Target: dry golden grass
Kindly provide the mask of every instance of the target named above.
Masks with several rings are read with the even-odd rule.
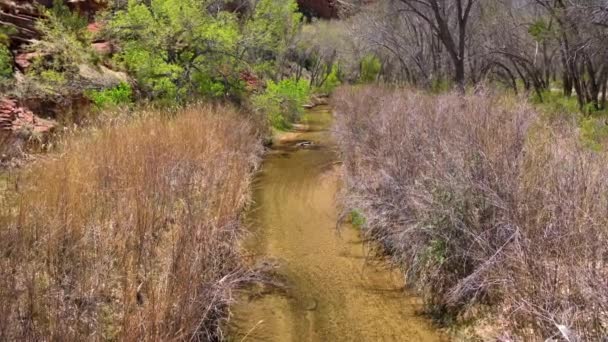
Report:
[[[194,106],[179,112],[170,118],[159,112],[145,113],[129,123],[105,127],[67,138],[60,152],[36,163],[24,170],[0,199],[0,340],[119,340],[130,341],[153,340],[216,340],[222,338],[221,324],[227,316],[232,290],[252,275],[242,265],[237,245],[240,233],[240,214],[248,201],[250,177],[257,164],[261,150],[255,124],[230,108]]]
[[[434,96],[414,91],[364,87],[342,89],[334,97],[336,113],[336,133],[343,159],[347,193],[345,199],[347,205],[363,215],[363,232],[379,242],[396,263],[404,269],[410,283],[419,289],[431,311],[442,317],[458,317],[477,304],[489,305],[510,324],[501,338],[509,340],[512,333],[524,340],[551,338],[574,340],[600,340],[608,334],[608,176],[608,157],[606,152],[594,152],[583,147],[577,129],[567,122],[543,123],[530,106],[516,98],[501,97],[491,93],[464,96],[453,94]]]

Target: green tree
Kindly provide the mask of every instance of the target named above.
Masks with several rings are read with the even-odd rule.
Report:
[[[273,78],[277,78],[277,73],[281,71],[287,50],[298,32],[302,21],[302,14],[298,12],[298,6],[296,0],[260,0],[254,3],[253,13],[246,22],[243,34],[242,45],[245,49],[245,53],[250,64],[254,66],[256,72]]]
[[[154,0],[148,1],[130,0],[125,8],[116,12],[111,19],[109,26],[110,33],[118,39],[122,51],[115,58],[124,68],[135,76],[141,89],[148,97],[157,98],[181,99],[197,94],[216,95],[241,88],[237,71],[238,59],[235,53],[240,36],[237,19],[234,14],[221,11],[213,13],[207,10],[209,2],[197,0]]]

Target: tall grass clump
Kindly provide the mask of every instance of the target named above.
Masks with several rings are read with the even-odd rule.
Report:
[[[334,96],[336,115],[335,132],[343,158],[346,183],[345,201],[349,208],[356,208],[365,218],[363,230],[367,236],[379,242],[380,252],[391,256],[392,260],[404,270],[408,283],[419,290],[430,312],[444,318],[468,317],[477,308],[489,307],[506,325],[503,335],[531,340],[545,338],[597,340],[608,334],[608,267],[606,263],[608,252],[608,159],[605,152],[597,152],[585,147],[576,128],[568,122],[545,124],[525,101],[486,93],[463,96],[458,94],[432,95],[406,90],[392,90],[376,87],[341,88]]]
[[[214,340],[222,339],[221,324],[227,317],[232,289],[251,275],[242,265],[237,245],[241,231],[239,222],[242,209],[247,204],[251,173],[256,168],[260,151],[256,127],[248,119],[229,108],[194,106],[171,115],[149,111],[131,122],[97,129],[78,136],[68,137],[58,153],[38,161],[20,174],[0,198],[0,340],[119,340],[123,341]]]

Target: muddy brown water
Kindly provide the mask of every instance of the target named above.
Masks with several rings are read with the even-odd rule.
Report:
[[[238,341],[439,341],[444,339],[430,322],[417,314],[420,308],[419,300],[404,290],[402,276],[368,260],[365,247],[356,229],[349,226],[336,231],[338,216],[336,196],[340,183],[337,160],[329,130],[332,116],[329,107],[317,107],[308,111],[299,132],[289,134],[273,148],[267,157],[255,184],[254,197],[255,203],[249,215],[249,221],[253,234],[244,247],[261,260],[269,260],[278,265],[276,278],[285,284],[285,288],[262,291],[250,289],[240,294],[240,300],[233,310],[231,340]]]

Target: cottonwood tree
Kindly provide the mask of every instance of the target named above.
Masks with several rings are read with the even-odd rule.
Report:
[[[395,10],[395,3],[381,3],[358,18],[359,25],[355,28],[355,35],[361,39],[363,45],[372,53],[383,60],[383,80],[396,83],[405,82],[424,87],[429,87],[435,82],[439,82],[443,80],[445,72],[445,59],[443,55],[443,46],[439,40],[434,34],[429,24],[419,17]]]
[[[475,83],[485,80],[500,80],[516,90],[522,83],[525,91],[534,91],[542,102],[545,91],[553,91],[561,85],[564,96],[576,96],[580,109],[587,112],[605,109],[608,95],[608,10],[604,0],[390,0],[365,7],[354,33],[363,42],[362,46],[383,60],[383,80],[390,82],[406,82],[425,87],[436,85],[446,72],[450,73],[455,84],[462,90],[466,82]]]
[[[544,9],[549,17],[556,22],[557,30],[556,31],[561,53],[564,70],[564,93],[568,96],[574,91],[581,109],[591,104],[596,110],[605,108],[608,76],[606,61],[608,54],[606,47],[608,40],[608,33],[605,27],[605,2],[598,0],[570,1],[564,0],[533,0],[537,5]]]
[[[478,79],[484,78],[499,79],[508,84],[517,92],[518,80],[523,84],[525,91],[534,90],[538,97],[542,99],[542,93],[549,88],[551,80],[555,78],[555,65],[558,58],[558,47],[552,33],[555,24],[550,20],[546,20],[546,15],[534,5],[517,5],[511,1],[495,1],[484,4],[483,29],[478,33],[476,48],[476,54],[482,56],[481,66]]]
[[[467,48],[468,28],[474,7],[478,4],[479,0],[393,0],[403,5],[398,11],[408,14],[412,14],[428,23],[433,33],[439,38],[451,60],[454,68],[454,81],[460,89],[464,89],[467,52]]]

